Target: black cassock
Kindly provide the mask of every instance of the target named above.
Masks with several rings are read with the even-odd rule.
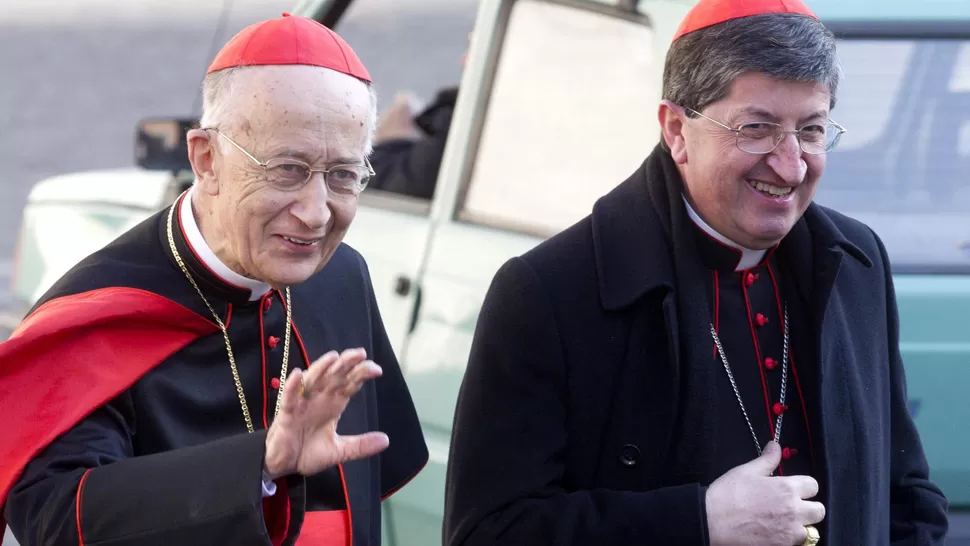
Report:
[[[383,369],[382,377],[366,384],[350,402],[339,423],[337,432],[346,436],[380,429],[389,435],[390,447],[378,456],[346,463],[312,477],[290,476],[277,480],[275,494],[264,496],[261,475],[267,429],[275,413],[285,342],[285,293],[272,289],[260,297],[246,287],[230,285],[209,268],[188,239],[179,214],[172,215],[172,237],[179,255],[227,329],[254,431],[248,432],[222,332],[169,250],[169,208],[156,214],[74,267],[43,296],[11,339],[0,346],[0,385],[4,393],[0,406],[8,423],[0,434],[0,502],[14,535],[24,544],[199,545],[299,544],[363,546],[381,543],[380,502],[413,478],[427,462],[428,453],[413,404],[383,326],[364,259],[349,247],[342,244],[322,271],[291,290],[292,329],[288,369],[304,368],[328,351],[360,347]]]
[[[736,247],[715,232],[703,220],[695,219],[696,242],[709,277],[707,294],[710,320],[721,346],[712,341],[711,353],[716,373],[717,407],[722,414],[710,448],[716,476],[758,457],[758,446],[763,447],[768,440],[777,438],[782,447],[782,459],[777,475],[807,475],[819,478],[815,465],[813,423],[817,423],[815,376],[817,367],[813,365],[797,365],[813,363],[812,346],[813,330],[806,311],[811,306],[794,287],[793,276],[787,272],[787,261],[778,259],[776,246],[761,253]]]

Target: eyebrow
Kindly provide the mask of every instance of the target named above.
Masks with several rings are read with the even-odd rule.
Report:
[[[311,162],[307,153],[294,149],[282,149],[272,156],[275,157],[287,157],[296,159],[312,165],[314,163]],[[360,165],[364,163],[361,159],[351,156],[341,156],[326,162],[326,164],[333,165]]]
[[[330,163],[333,165],[361,165],[365,162],[361,159],[356,157],[348,156],[345,156],[337,158]]]
[[[779,118],[770,112],[760,107],[754,106],[749,106],[739,109],[734,116],[735,120],[742,115],[749,115],[765,119],[772,122],[779,123]],[[826,110],[820,109],[800,119],[798,125],[800,126],[809,121],[820,118],[827,119],[828,113]]]

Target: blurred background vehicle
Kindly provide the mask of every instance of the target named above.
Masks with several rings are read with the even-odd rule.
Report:
[[[635,170],[660,136],[655,117],[663,59],[675,27],[693,2],[685,0],[305,0],[290,11],[314,17],[337,29],[353,45],[375,77],[384,106],[402,89],[429,102],[441,87],[460,84],[433,193],[429,199],[369,187],[346,240],[367,258],[390,336],[412,389],[431,451],[431,461],[419,477],[385,504],[385,545],[420,546],[440,543],[443,486],[454,405],[482,298],[498,266],[588,213],[594,200]],[[805,0],[840,37],[839,52],[846,76],[832,117],[848,129],[829,163],[816,200],[868,223],[883,237],[893,262],[911,409],[921,433],[934,478],[951,500],[954,520],[950,544],[970,545],[970,450],[968,390],[970,379],[970,215],[970,4],[941,0],[882,0],[878,5],[866,0]],[[170,119],[150,113],[138,125],[135,140],[136,166],[112,171],[89,171],[46,178],[31,188],[17,233],[7,322],[11,325],[68,267],[169,202],[191,182],[181,136],[197,114],[194,96],[200,74],[179,91],[186,100],[170,109],[186,115]],[[474,21],[474,32],[463,73],[458,63]],[[75,141],[59,145],[77,151],[85,146]]]

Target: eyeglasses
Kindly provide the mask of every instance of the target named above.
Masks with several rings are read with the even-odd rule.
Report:
[[[692,109],[687,108],[686,110],[706,119],[736,134],[736,146],[743,152],[762,155],[772,152],[784,139],[787,134],[794,134],[799,142],[800,149],[806,154],[817,155],[826,153],[834,149],[838,144],[841,137],[846,131],[842,126],[833,121],[823,124],[813,124],[794,130],[787,130],[780,124],[768,122],[754,122],[742,124],[734,128],[702,114]]]
[[[264,162],[259,160],[237,143],[216,128],[205,128],[220,135],[257,165],[263,168],[266,174],[266,179],[269,184],[283,191],[294,191],[303,187],[310,179],[315,171],[323,174],[325,183],[331,192],[338,195],[356,197],[364,190],[370,178],[376,174],[365,156],[365,165],[343,164],[333,166],[327,169],[315,169],[305,162],[289,158],[274,158]]]

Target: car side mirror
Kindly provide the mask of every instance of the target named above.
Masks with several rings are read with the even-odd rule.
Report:
[[[137,125],[134,152],[136,164],[140,167],[149,170],[164,170],[174,172],[192,169],[188,157],[187,140],[186,133],[191,129],[199,127],[198,121],[193,119],[169,118],[141,120]]]

